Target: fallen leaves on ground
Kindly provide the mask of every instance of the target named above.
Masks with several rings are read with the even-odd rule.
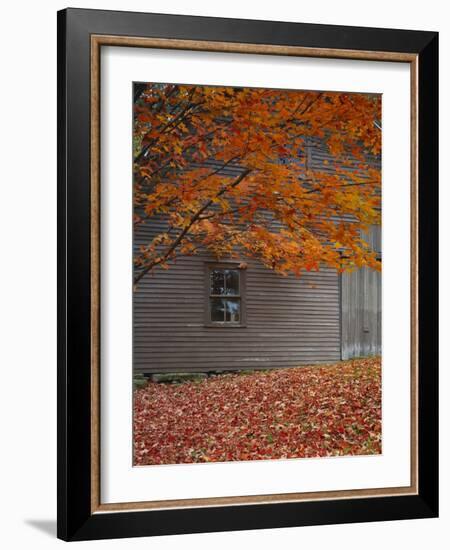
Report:
[[[134,465],[144,465],[319,457],[350,455],[369,455],[381,453],[381,362],[379,357],[348,361],[330,365],[289,368],[248,374],[223,374],[199,381],[176,384],[148,383],[145,388],[134,391]]]

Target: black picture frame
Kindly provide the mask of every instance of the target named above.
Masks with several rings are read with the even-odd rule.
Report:
[[[67,9],[58,12],[58,530],[58,537],[64,540],[80,540],[267,528],[436,517],[438,513],[438,124],[438,33],[430,32],[200,17],[77,9]],[[90,123],[91,35],[106,35],[305,47],[358,52],[401,52],[417,56],[418,101],[417,106],[418,148],[418,365],[418,491],[416,495],[370,498],[351,498],[275,503],[92,513],[91,498],[92,493],[91,416],[91,268]]]

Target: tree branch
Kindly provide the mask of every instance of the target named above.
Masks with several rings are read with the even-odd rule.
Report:
[[[212,205],[215,199],[217,199],[228,191],[238,186],[241,181],[251,172],[251,169],[247,169],[242,173],[229,185],[224,187],[212,198],[205,202],[205,203],[195,214],[181,232],[163,256],[143,269],[134,279],[135,286],[142,278],[149,271],[154,267],[168,260],[174,251],[178,246],[194,224],[199,220],[204,211]]]

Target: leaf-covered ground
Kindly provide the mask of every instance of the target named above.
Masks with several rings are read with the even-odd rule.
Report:
[[[376,454],[381,452],[381,363],[379,357],[343,362],[331,365],[292,368],[246,374],[231,374],[221,375],[197,382],[187,382],[180,384],[159,384],[150,382],[142,389],[136,390],[134,398],[134,456],[136,465],[168,464],[202,462]]]

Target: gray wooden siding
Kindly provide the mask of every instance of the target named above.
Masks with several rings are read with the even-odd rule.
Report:
[[[344,273],[341,277],[341,333],[342,359],[381,354],[382,339],[381,328],[382,314],[381,310],[382,290],[382,274],[371,269],[363,268],[350,273]],[[324,146],[319,141],[309,139],[308,154],[309,167],[330,172],[334,170],[331,157]],[[374,226],[362,236],[381,257],[381,226]],[[369,155],[367,161],[369,165],[381,169],[381,158]],[[363,179],[364,174],[360,174]]]
[[[197,256],[180,258],[167,270],[159,269],[142,279],[134,295],[133,305],[134,323],[134,368],[136,372],[201,371],[286,367],[312,363],[332,362],[340,359],[340,312],[339,277],[334,270],[324,269],[319,272],[304,273],[301,278],[280,276],[262,266],[258,262],[245,260],[248,264],[246,275],[246,327],[205,327],[205,289],[204,262],[214,260],[210,255],[202,254]],[[135,237],[136,247],[152,234],[156,228],[142,227]]]
[[[381,273],[367,268],[363,268],[350,273],[343,273],[342,278],[342,359],[381,354],[382,337],[381,330],[381,308],[382,290],[381,283],[382,277]],[[374,225],[364,237],[381,256],[381,228]]]

